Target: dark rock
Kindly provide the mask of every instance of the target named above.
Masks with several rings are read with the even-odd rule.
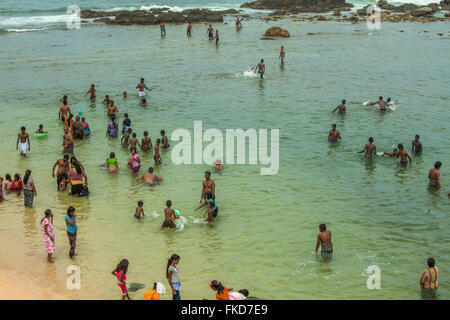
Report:
[[[433,13],[433,12],[432,8],[425,6],[426,7],[422,7],[412,10],[410,14],[411,16],[418,17],[432,15]]]
[[[283,29],[279,27],[273,27],[266,30],[265,35],[265,36],[274,37],[272,36],[290,37],[290,35],[288,31]]]
[[[354,5],[345,2],[345,0],[258,0],[250,3],[245,3],[241,5],[242,8],[263,9],[280,9],[285,11],[290,14],[296,14],[300,12],[325,12],[330,11],[341,8],[350,8]]]

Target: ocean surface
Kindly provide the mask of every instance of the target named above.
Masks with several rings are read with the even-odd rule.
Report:
[[[28,19],[61,15],[72,1],[22,1],[20,5],[8,0],[0,4],[0,29],[49,29],[32,32],[4,32],[0,34],[0,176],[32,170],[38,193],[33,209],[23,209],[23,198],[5,194],[7,201],[0,204],[0,239],[3,246],[22,241],[35,265],[25,269],[42,283],[65,285],[67,265],[76,264],[82,269],[82,286],[97,288],[97,298],[121,298],[111,271],[122,257],[130,261],[127,283],[144,283],[148,289],[156,281],[166,284],[165,265],[172,252],[180,255],[181,296],[185,299],[215,299],[208,282],[215,279],[234,289],[247,288],[252,296],[264,299],[420,299],[418,282],[428,257],[433,256],[440,270],[440,299],[449,299],[449,224],[450,94],[448,67],[450,47],[449,22],[382,24],[380,30],[368,30],[365,24],[292,22],[289,18],[270,23],[244,19],[242,31],[236,32],[233,21],[214,25],[222,35],[218,48],[208,41],[204,24],[195,24],[192,37],[187,38],[184,25],[167,25],[167,37],[161,37],[158,26],[108,26],[101,24],[82,24],[81,30],[69,30],[51,23],[24,24]],[[100,103],[106,93],[118,104],[120,125],[127,111],[139,139],[146,129],[154,142],[163,128],[169,135],[179,127],[193,131],[194,121],[203,121],[203,129],[280,129],[280,171],[274,176],[261,176],[259,165],[226,165],[224,172],[214,175],[219,215],[212,227],[204,224],[197,208],[204,173],[211,165],[173,165],[170,151],[162,151],[163,165],[154,171],[165,178],[158,186],[149,187],[137,182],[126,167],[128,153],[122,149],[118,140],[105,137],[107,119],[105,106]],[[56,183],[51,174],[52,165],[62,156],[62,124],[58,121],[59,99],[66,93],[73,111],[82,110],[91,128],[91,138],[75,142],[75,155],[85,165],[91,196],[77,199],[56,191]],[[394,144],[403,143],[409,152],[415,134],[420,134],[425,151],[406,168],[400,167],[398,158],[378,157],[370,164],[357,154],[372,135],[378,151],[391,152]],[[79,7],[97,9],[151,6],[237,8],[240,2],[168,1],[125,1],[79,1]],[[41,240],[40,221],[46,208],[53,209],[56,234],[56,267],[53,273],[38,272],[47,261]],[[70,262],[64,217],[69,204],[77,208],[79,230],[76,259]],[[23,124],[31,134],[42,122],[49,133],[45,139],[31,138],[31,152],[22,160],[15,148],[17,133]],[[324,259],[314,252],[319,223],[326,223],[333,235],[334,253],[332,259]],[[161,231],[165,202],[170,198],[185,220],[182,228]],[[381,115],[375,107],[362,106],[363,101],[375,100],[381,95],[396,100],[396,109]],[[261,42],[260,38],[268,27],[277,25],[289,30],[292,38]],[[148,108],[139,107],[136,86],[142,76],[152,88]],[[366,269],[373,264],[381,268],[381,290],[368,290]],[[428,190],[428,171],[440,159],[442,190]],[[120,172],[113,176],[99,167],[113,150],[119,160]],[[247,75],[262,57],[266,62],[266,76],[264,81]],[[336,123],[343,140],[335,144],[326,142],[331,123]],[[138,221],[132,216],[138,200],[143,200],[146,217]],[[84,95],[92,82],[97,86],[97,102],[91,103]],[[140,173],[153,164],[152,153],[140,153],[143,160]],[[345,98],[348,112],[344,117],[331,112]],[[278,58],[280,45],[286,47],[286,64],[281,68]],[[144,288],[131,296],[140,299]],[[122,99],[123,90],[129,93],[128,99]],[[70,291],[76,299],[82,293]],[[5,239],[6,232],[15,236]]]

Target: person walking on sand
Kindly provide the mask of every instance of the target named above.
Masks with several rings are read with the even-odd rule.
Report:
[[[325,224],[320,224],[319,227],[320,232],[317,237],[317,242],[315,252],[317,252],[319,248],[319,244],[321,247],[321,254],[332,254],[333,252],[333,247],[331,239],[331,231],[327,230]]]
[[[434,164],[434,168],[431,168],[429,171],[429,176],[428,174],[429,182],[429,186],[432,187],[437,188],[441,188],[440,181],[440,174],[439,170],[442,164],[440,161],[438,161]]]
[[[435,261],[431,256],[427,261],[428,268],[424,270],[424,271],[420,279],[421,291],[422,297],[426,298],[435,297],[439,295],[438,286],[438,282],[439,270],[437,266],[435,266]]]
[[[31,150],[31,146],[29,138],[29,134],[26,132],[26,128],[23,126],[22,125],[21,130],[18,134],[16,145],[16,151],[19,147],[20,144],[20,154],[24,156],[26,156],[27,151]]]
[[[33,179],[31,177],[31,170],[26,170],[23,180],[23,181],[24,203],[25,207],[29,207],[31,208],[33,204],[34,197],[37,196],[37,193]]]
[[[342,114],[342,115],[346,113],[346,105],[345,107],[346,100],[342,100],[342,103],[335,108],[332,112],[334,113],[337,109],[338,110],[338,114]]]
[[[120,288],[122,291],[122,300],[125,300],[127,297],[130,301],[131,300],[130,296],[128,294],[126,283],[126,274],[128,270],[129,263],[127,259],[122,259],[118,265],[116,267],[111,273],[117,278],[117,283]]]
[[[69,257],[72,258],[75,254],[76,243],[77,233],[77,223],[76,219],[75,208],[71,206],[67,209],[67,214],[65,218],[65,221],[67,229],[67,233],[70,247],[69,252]]]
[[[364,157],[366,160],[371,161],[376,153],[376,147],[373,143],[373,139],[371,136],[369,139],[369,143],[365,145],[363,150],[362,150],[357,153],[365,153]]]
[[[180,278],[178,274],[178,265],[180,261],[180,256],[176,254],[173,254],[168,260],[166,271],[166,276],[168,280],[170,287],[172,290],[173,300],[181,300],[180,293],[181,283]]]
[[[50,263],[54,262],[51,260],[52,256],[52,255],[55,251],[55,237],[53,225],[53,215],[51,210],[47,209],[46,211],[45,209],[45,216],[41,221],[41,228],[43,240],[45,251],[47,254],[47,261]]]

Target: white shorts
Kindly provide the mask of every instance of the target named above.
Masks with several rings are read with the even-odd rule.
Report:
[[[19,143],[19,146],[20,154],[26,154],[28,149],[27,147],[27,143],[26,142],[24,143]]]
[[[145,96],[145,92],[143,91],[139,91],[139,97],[141,97]]]

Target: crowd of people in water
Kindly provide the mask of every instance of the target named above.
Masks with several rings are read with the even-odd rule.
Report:
[[[74,113],[68,105],[68,98],[65,96],[59,100],[62,104],[59,110],[58,118],[63,125],[63,157],[55,161],[52,170],[52,177],[56,179],[57,191],[62,192],[70,187],[70,196],[89,196],[88,180],[84,166],[74,155],[74,140],[88,139],[91,135],[91,129],[85,118],[82,110],[78,110],[74,120]],[[160,130],[160,135],[154,146],[147,130],[143,132],[143,137],[140,141],[131,126],[131,120],[126,112],[123,116],[120,146],[129,153],[128,168],[138,181],[142,181],[147,185],[154,186],[164,180],[162,176],[156,175],[151,165],[145,173],[138,175],[141,165],[139,153],[153,151],[154,167],[160,166],[163,162],[159,149],[169,149],[170,145],[164,129]],[[32,207],[34,198],[38,195],[30,170],[26,170],[23,179],[18,172],[12,178],[10,173],[0,178],[0,202],[5,200],[3,195],[11,193],[20,196],[23,190],[24,203],[25,207]],[[215,200],[216,188],[215,182],[211,177],[211,171],[206,171],[200,197],[200,204],[194,211],[207,207],[203,216],[208,224],[213,223],[218,215],[218,207]],[[367,145],[357,153],[364,153],[364,160],[372,161],[376,155],[400,158],[400,164],[405,166],[413,160],[401,143],[391,152],[377,152],[373,137],[369,137]],[[433,258],[428,258],[427,266],[420,279],[423,297],[433,297],[438,294],[438,279],[439,271]],[[53,263],[52,256],[55,252],[55,234],[53,224],[53,212],[47,208],[41,221],[41,228],[44,246],[48,262]],[[181,283],[178,266],[181,256],[174,254],[167,260],[166,277],[171,290],[173,300],[180,300]],[[234,291],[215,279],[209,283],[210,288],[215,291],[217,300],[246,300],[250,292],[246,289]],[[106,130],[106,137],[118,138],[120,129],[117,118],[119,111],[115,103],[107,94],[102,102],[107,108],[107,115],[109,119]],[[78,226],[74,207],[69,205],[65,219],[69,244],[69,257],[73,258],[75,254]],[[128,259],[122,259],[112,272],[122,292],[122,299],[130,298],[126,280],[129,263]],[[321,253],[325,256],[333,254],[333,246],[330,233],[325,224],[320,224],[315,251],[321,247]],[[167,199],[164,211],[164,219],[161,228],[176,228],[176,222],[180,217],[180,213],[172,207],[172,201]],[[17,135],[16,147],[24,158],[31,149],[30,137],[24,126]],[[441,188],[439,170],[442,164],[438,160],[429,171],[428,178],[430,188]],[[111,152],[105,163],[99,165],[112,174],[119,173],[119,165],[115,152]],[[144,294],[144,300],[158,300],[165,289],[161,283],[154,282],[153,288]],[[145,84],[145,79],[141,78],[137,86],[140,106],[147,107],[146,92],[153,90]],[[379,105],[381,112],[386,112],[391,104],[391,97],[385,101],[381,96],[374,102],[367,101],[366,105]],[[418,154],[423,153],[419,135],[415,135],[411,145],[411,153]],[[342,138],[334,123],[327,138],[330,143],[335,143]],[[145,216],[143,200],[139,200],[133,216],[138,219]],[[253,71],[263,79],[266,67],[262,58]],[[207,32],[209,39],[219,41],[219,32],[209,25]],[[93,83],[85,94],[92,102],[96,100],[96,89]],[[344,116],[346,112],[346,99],[332,111]],[[41,123],[33,135],[40,138],[48,134]],[[212,171],[219,172],[225,169],[218,158]],[[281,65],[285,62],[285,48],[281,46],[279,57]],[[160,23],[161,36],[166,36],[165,23]],[[238,17],[235,25],[238,31],[243,27]],[[192,35],[192,24],[188,23],[187,36]],[[129,98],[127,92],[122,92],[123,99]]]

